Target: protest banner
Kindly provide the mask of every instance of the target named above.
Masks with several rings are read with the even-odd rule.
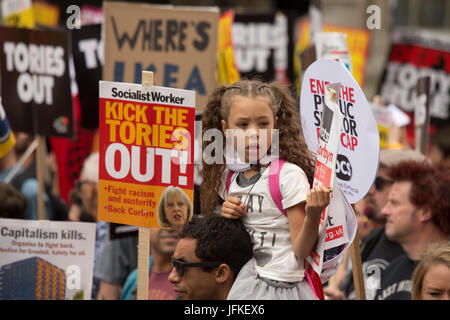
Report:
[[[337,61],[326,59],[320,59],[313,63],[306,71],[302,83],[300,102],[300,111],[303,134],[309,149],[315,153],[318,149],[319,132],[321,123],[321,114],[324,102],[324,89],[327,84],[337,82],[341,83],[338,103],[340,111],[343,115],[342,129],[339,140],[340,141],[339,152],[336,158],[336,175],[339,186],[349,202],[354,203],[360,200],[369,190],[375,178],[378,166],[379,152],[379,134],[375,120],[363,92],[353,77],[344,65]]]
[[[366,64],[368,59],[371,35],[368,30],[334,25],[330,24],[322,24],[322,32],[338,32],[346,35],[346,41],[351,58],[352,73],[356,81],[362,89],[364,87]],[[301,19],[298,24],[294,58],[294,65],[296,80],[295,80],[297,91],[300,96],[300,91],[302,78],[300,76],[303,68],[300,59],[300,54],[314,42],[310,37],[310,22],[306,19]]]
[[[288,74],[290,58],[288,52],[289,39],[288,20],[287,16],[280,12],[274,13],[236,13],[233,26],[233,41],[236,64],[242,78],[251,78],[257,76],[262,80],[267,82],[276,80],[282,83],[287,83],[291,82]]]
[[[221,14],[219,21],[218,49],[217,56],[217,83],[224,85],[231,84],[236,82],[240,80],[240,75],[235,62],[234,53],[233,41],[232,36],[232,29],[234,18],[234,10],[229,10]]]
[[[336,160],[339,144],[339,135],[341,130],[342,120],[343,117],[337,105],[337,96],[341,87],[339,83],[334,83],[326,86],[325,91],[325,102],[323,108],[320,130],[319,131],[319,141],[316,160],[313,187],[324,186],[328,188],[335,187]],[[324,258],[324,250],[332,247],[336,247],[344,243],[346,235],[343,230],[346,227],[344,211],[331,211],[332,203],[335,202],[335,198],[332,194],[331,204],[324,209],[321,218],[319,228],[319,236],[317,244],[311,255],[307,259],[315,271],[320,275]],[[342,212],[343,224],[340,218],[338,226],[331,222],[333,228],[328,228],[330,215],[333,214],[335,219],[339,219]]]
[[[317,59],[325,58],[329,59],[333,59],[337,58],[343,62],[350,72],[352,72],[352,68],[351,57],[347,44],[347,35],[343,33],[335,32],[317,32],[315,35],[315,41],[316,55]]]
[[[0,54],[2,102],[13,131],[19,131],[46,136],[55,136],[73,138],[74,134],[73,114],[71,99],[68,57],[69,57],[67,32],[59,31],[22,29],[10,27],[0,27]]]
[[[51,27],[56,28],[59,24],[60,12],[60,8],[58,5],[49,3],[44,1],[35,0],[33,4],[33,11],[36,25],[40,26]]]
[[[84,3],[81,7],[81,14],[80,12],[81,24],[83,26],[85,26],[93,24],[102,24],[104,21],[104,16],[103,9],[91,5],[85,4]]]
[[[430,89],[430,76],[418,78],[416,87],[417,97],[414,108],[414,115],[415,137],[415,150],[425,155],[427,154],[429,141],[430,113],[430,99],[429,95]]]
[[[11,26],[25,28],[33,28],[35,25],[35,21],[33,9],[32,4],[32,0],[23,0],[19,1],[15,0],[3,0],[1,4],[1,9],[3,20],[6,26]]]
[[[87,129],[95,129],[99,127],[98,96],[98,82],[102,79],[103,61],[103,43],[101,37],[101,24],[84,26],[80,29],[76,29],[72,30],[72,51],[74,63],[77,86],[81,109],[81,126]]]
[[[0,219],[0,300],[90,300],[91,294],[93,277],[96,224],[92,223],[39,221],[10,219]]]
[[[306,259],[316,273],[321,277],[328,278],[332,273],[336,272],[338,264],[343,258],[344,251],[354,239],[356,234],[357,224],[355,214],[353,210],[337,184],[335,179],[336,171],[336,161],[338,152],[340,135],[343,117],[337,105],[337,101],[340,90],[340,83],[333,83],[325,86],[325,101],[323,109],[319,134],[319,144],[317,152],[313,186],[320,186],[333,187],[329,206],[325,208],[322,214],[319,226],[317,242],[310,255]],[[361,264],[354,263],[354,268],[361,268]],[[363,281],[362,278],[355,282]]]
[[[13,131],[21,131],[36,135],[39,142],[37,152],[37,178],[39,186],[38,191],[38,218],[43,219],[45,215],[43,198],[44,190],[44,178],[46,169],[45,160],[46,156],[45,141],[45,136],[52,136],[73,138],[75,133],[70,85],[69,68],[68,36],[66,32],[60,31],[22,29],[9,27],[0,27],[0,58],[2,102]]]
[[[216,85],[215,77],[219,12],[218,8],[212,7],[204,8],[165,6],[133,3],[105,2],[104,6],[105,20],[105,61],[102,79],[110,81],[134,83],[141,83],[141,72],[145,70],[154,72],[155,83],[162,86],[196,91],[196,111],[200,112],[205,109],[208,97],[213,91]]]
[[[450,36],[446,34],[431,31],[401,28],[397,28],[392,35],[392,46],[385,74],[381,83],[380,90],[380,94],[383,102],[387,104],[392,103],[406,111],[411,115],[414,110],[415,101],[417,97],[416,86],[418,79],[425,76],[430,76],[430,123],[439,126],[444,125],[448,125],[450,118]],[[408,130],[414,131],[412,123]]]
[[[169,186],[180,187],[193,202],[193,174],[194,166],[193,159],[195,106],[195,91],[189,90],[175,89],[155,86],[149,87],[134,84],[100,81],[100,126],[99,130],[100,150],[98,209],[98,220],[145,227],[160,227],[157,220],[157,208],[162,192]]]

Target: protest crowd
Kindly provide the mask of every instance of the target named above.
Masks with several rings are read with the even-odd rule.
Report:
[[[450,300],[450,45],[450,1],[348,1],[312,0],[289,4],[279,1],[86,1],[0,0],[0,300],[427,300]]]

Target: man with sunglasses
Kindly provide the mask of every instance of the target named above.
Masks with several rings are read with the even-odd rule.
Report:
[[[252,245],[250,236],[245,229],[240,220],[232,220],[213,214],[204,218],[195,217],[183,230],[180,238],[172,257],[173,268],[168,278],[173,285],[177,297],[183,300],[225,300],[239,271],[252,256]]]
[[[379,286],[379,279],[376,279],[380,272],[386,269],[393,260],[404,253],[402,247],[397,243],[388,239],[385,234],[384,224],[386,219],[381,213],[382,209],[388,201],[388,196],[392,186],[393,182],[388,175],[389,169],[393,166],[403,161],[413,160],[414,161],[424,161],[426,157],[411,149],[384,149],[380,151],[380,159],[379,166],[376,178],[368,193],[361,201],[363,207],[357,214],[361,216],[364,215],[373,224],[377,224],[382,226],[369,231],[361,242],[361,252],[362,268],[365,279],[365,283],[366,299],[371,300],[375,297],[376,290]],[[338,288],[324,287],[324,292],[328,299],[334,300],[349,299],[355,299],[355,296],[352,271],[349,270]],[[357,203],[356,208],[359,208],[361,203]],[[363,224],[357,228],[365,228]]]

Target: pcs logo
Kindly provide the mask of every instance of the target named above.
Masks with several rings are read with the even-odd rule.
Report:
[[[344,181],[348,181],[351,180],[352,176],[352,168],[350,163],[347,157],[343,155],[339,154],[337,155],[336,164],[336,176],[340,179]]]

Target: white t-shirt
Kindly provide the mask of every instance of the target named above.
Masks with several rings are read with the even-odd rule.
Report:
[[[269,186],[269,167],[261,169],[262,175],[256,182],[242,188],[236,181],[238,173],[234,173],[231,179],[228,195],[238,197],[246,204],[247,214],[241,218],[252,239],[253,245],[253,254],[257,264],[256,269],[261,277],[279,281],[294,282],[303,280],[304,274],[304,260],[296,258],[292,248],[288,219],[278,208],[271,197]],[[283,208],[286,209],[304,201],[310,187],[306,176],[302,169],[291,163],[285,162],[279,174],[279,181]],[[218,195],[225,199],[227,197],[226,186],[226,179],[229,171],[226,169]]]

